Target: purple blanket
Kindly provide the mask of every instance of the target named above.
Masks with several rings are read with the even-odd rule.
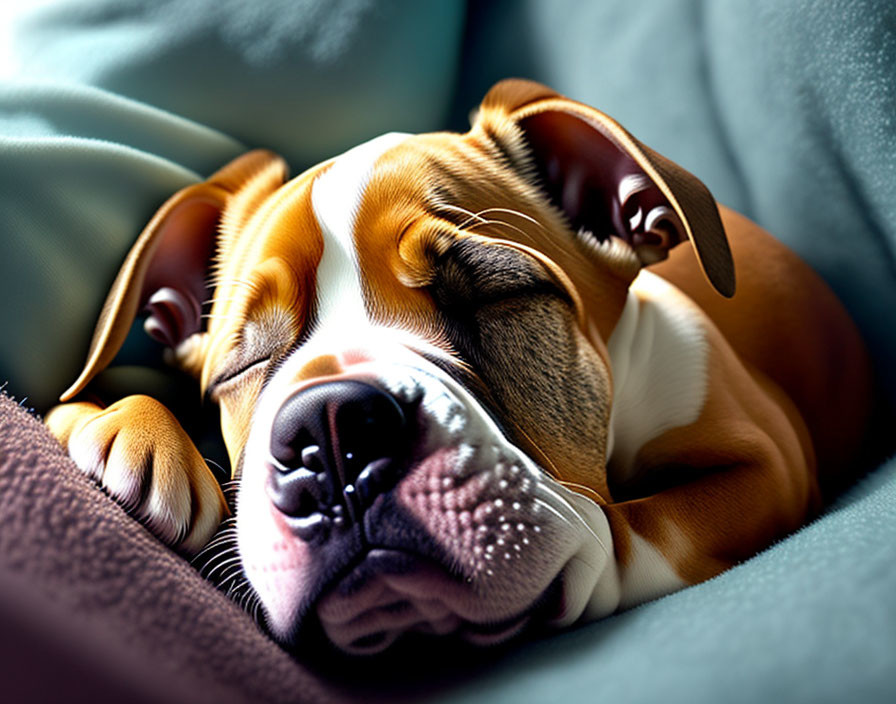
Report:
[[[0,669],[3,673],[3,701],[116,701],[217,702],[240,701],[302,702],[348,700],[358,696],[294,661],[262,634],[247,614],[201,578],[193,567],[163,546],[81,474],[42,425],[4,394],[0,395]]]

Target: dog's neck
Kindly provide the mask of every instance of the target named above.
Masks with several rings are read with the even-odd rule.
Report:
[[[707,342],[694,305],[682,294],[658,276],[644,270],[630,288],[625,306],[608,344],[613,383],[613,399],[608,438],[608,471],[612,484],[632,479],[637,451],[669,429],[688,425],[696,421],[704,404],[707,388]]]

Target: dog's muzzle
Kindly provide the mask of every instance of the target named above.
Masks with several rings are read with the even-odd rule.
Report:
[[[271,467],[267,490],[272,502],[298,537],[307,543],[322,546],[333,534],[351,531],[362,523],[364,514],[378,496],[394,487],[402,475],[410,449],[411,431],[405,411],[393,396],[361,381],[348,380],[325,383],[301,390],[285,401],[275,417],[271,433],[270,459]]]
[[[555,482],[505,436],[486,411],[461,385],[420,360],[415,363],[359,364],[339,378],[293,387],[274,378],[259,403],[247,446],[237,505],[237,531],[241,564],[264,609],[266,624],[276,641],[299,650],[322,636],[345,652],[359,654],[381,651],[406,633],[448,635],[479,644],[500,642],[538,622],[568,623],[584,611],[608,554],[580,501]]]

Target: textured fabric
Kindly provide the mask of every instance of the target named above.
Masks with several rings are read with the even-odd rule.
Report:
[[[43,425],[6,397],[0,394],[0,651],[13,651],[34,670],[65,671],[72,660],[84,669],[82,687],[99,692],[134,692],[153,701],[328,701],[335,695],[263,636],[244,612],[205,582],[187,563],[169,551],[113,503],[75,467]],[[13,682],[21,693],[38,692],[43,683],[7,669],[7,659],[0,661],[3,682]],[[30,634],[41,649],[24,653],[6,638],[20,629]],[[51,652],[60,660],[50,668],[41,662]],[[30,615],[30,623],[15,624],[23,610]]]
[[[103,0],[57,0],[17,15],[9,32],[14,73],[29,79],[92,86],[148,104],[224,133],[246,145],[267,147],[282,153],[295,168],[305,168],[386,131],[427,131],[442,122],[449,103],[459,56],[464,4],[458,0],[435,0],[424,4],[408,0],[269,0],[261,4],[235,0]]]

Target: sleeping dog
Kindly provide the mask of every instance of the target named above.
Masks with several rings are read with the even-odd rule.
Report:
[[[149,396],[126,396],[105,408],[79,395],[116,354],[139,311],[146,310],[146,331],[166,345],[167,360],[199,379],[203,393],[220,406],[221,428],[238,486],[236,522],[239,559],[274,637],[289,648],[313,628],[347,653],[376,653],[407,632],[452,634],[481,645],[506,640],[535,622],[558,627],[603,616],[714,576],[797,528],[820,509],[826,491],[844,482],[861,445],[870,407],[870,370],[858,331],[830,290],[802,261],[751,221],[717,204],[700,180],[644,145],[603,113],[529,81],[502,81],[487,94],[468,133],[384,134],[288,181],[284,161],[266,150],[248,153],[165,202],[128,253],[101,313],[83,372],[46,420],[75,462],[160,538],[187,555],[202,549],[228,511],[220,487],[193,443],[168,409]]]

